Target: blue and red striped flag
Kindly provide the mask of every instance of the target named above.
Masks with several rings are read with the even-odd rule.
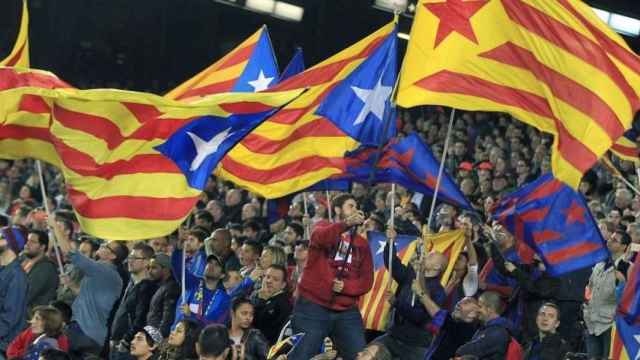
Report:
[[[559,275],[590,266],[606,259],[610,256],[603,238],[599,231],[593,218],[580,194],[548,173],[503,198],[494,210],[494,219],[504,226],[520,241],[525,243],[538,254],[545,264],[548,272],[553,275]]]

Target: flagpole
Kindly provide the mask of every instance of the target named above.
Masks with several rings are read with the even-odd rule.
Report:
[[[329,189],[325,190],[326,197],[326,201],[328,213],[329,222],[333,224],[332,208],[329,190],[327,190]]]
[[[304,214],[305,217],[308,218],[308,203],[307,196],[306,192],[303,192],[302,195],[303,198]],[[310,239],[310,232],[309,225],[308,223],[304,223],[305,222],[303,219],[304,230],[305,239],[308,240]]]
[[[181,281],[182,301],[182,305],[186,304],[186,252],[184,240],[183,239],[182,250],[182,260],[181,258],[182,264]],[[186,226],[187,230],[188,231],[191,225],[192,218],[192,214],[190,211]]]
[[[431,233],[433,217],[437,200],[437,197],[443,173],[449,146],[452,129],[456,111],[455,108],[452,108],[444,145],[443,151],[441,155],[441,160],[431,205],[428,218],[427,227],[427,235]],[[412,307],[415,303],[415,292],[412,297]],[[420,260],[421,262],[424,255],[424,250],[420,255]],[[425,246],[424,239],[423,240],[423,246]]]
[[[637,177],[638,186],[640,186],[640,169],[637,164],[634,163],[635,168]]]
[[[393,280],[392,275],[393,254],[394,246],[394,239],[390,238],[388,242],[388,270],[390,279],[387,285],[387,290],[390,290],[392,285]],[[396,184],[392,182],[391,193],[392,197],[391,198],[390,221],[390,226],[395,232],[395,206],[396,188]]]
[[[47,217],[51,216],[50,209],[48,204],[47,197],[44,180],[43,176],[42,167],[40,160],[36,160],[36,165],[39,178],[41,192],[44,206]],[[60,274],[64,274],[64,269],[54,230],[48,225],[49,231],[49,235],[53,241],[52,243],[56,257],[57,263],[59,268]]]

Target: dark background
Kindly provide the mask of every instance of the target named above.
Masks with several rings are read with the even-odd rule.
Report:
[[[207,0],[29,0],[31,67],[52,71],[65,80],[80,88],[113,87],[163,93],[195,74],[221,57],[264,24],[268,26],[281,70],[286,65],[296,46],[303,46],[307,67],[311,66],[358,40],[391,20],[391,14],[372,7],[373,0],[286,0],[305,7],[303,22],[290,22]],[[10,51],[17,34],[21,5],[21,0],[0,0],[0,59]],[[604,1],[594,0],[588,2],[600,8],[640,18],[640,0],[620,0]],[[411,19],[402,18],[400,26],[403,32],[409,32]],[[640,40],[626,38],[637,53],[640,48]],[[402,54],[406,45],[405,40],[399,40]]]

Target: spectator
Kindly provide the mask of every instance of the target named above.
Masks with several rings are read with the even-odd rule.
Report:
[[[255,327],[264,334],[270,345],[275,343],[282,328],[287,321],[291,313],[291,307],[286,289],[286,280],[287,272],[283,265],[269,265],[264,275],[261,288],[253,293],[251,297],[251,301],[255,307]]]
[[[72,306],[74,319],[79,325],[81,332],[78,337],[82,337],[82,343],[91,344],[84,350],[88,353],[99,354],[108,334],[108,322],[111,311],[120,295],[122,288],[122,280],[117,270],[117,266],[122,263],[128,254],[128,250],[123,244],[114,241],[102,244],[96,255],[98,260],[93,260],[88,258],[76,251],[71,250],[70,240],[63,236],[62,230],[53,219],[49,217],[49,224],[54,230],[62,252],[69,255],[72,264],[84,273],[80,286],[79,293]],[[63,284],[68,283],[68,276],[62,275],[61,280]]]
[[[158,288],[151,299],[146,321],[148,325],[152,326],[159,329],[163,337],[168,337],[173,323],[174,323],[175,311],[180,293],[180,287],[172,275],[170,259],[168,255],[162,254],[156,254],[149,264],[148,271],[150,280],[158,284]]]
[[[445,291],[440,283],[440,277],[447,264],[447,258],[442,254],[434,252],[424,256],[423,263],[418,272],[402,263],[393,249],[392,260],[392,277],[398,284],[398,289],[392,306],[396,312],[392,323],[386,334],[379,337],[373,341],[383,344],[388,349],[394,358],[400,356],[404,359],[423,359],[427,351],[427,347],[432,339],[431,333],[427,330],[427,326],[432,319],[429,313],[419,301],[414,301],[414,290],[416,297],[420,297],[427,291],[438,306],[442,307],[446,299]],[[389,241],[384,249],[384,255],[385,266],[389,269]],[[395,239],[397,235],[394,229],[388,229],[387,236],[390,241]]]
[[[560,318],[559,309],[554,303],[544,303],[537,312],[536,322],[538,333],[535,337],[531,339],[526,346],[525,353],[525,360],[563,360],[568,350],[568,345],[556,332],[560,323]]]
[[[159,330],[151,326],[144,326],[141,330],[136,333],[132,339],[130,353],[136,360],[153,360],[157,359],[158,348],[162,340],[162,336],[159,331]]]
[[[201,329],[200,323],[192,320],[182,319],[176,326],[169,336],[160,346],[158,360],[196,360],[198,357],[195,346]]]
[[[206,210],[210,212],[213,217],[212,229],[224,228],[227,223],[226,217],[224,215],[224,206],[221,201],[215,200],[210,200],[206,206]]]
[[[24,250],[25,260],[22,264],[23,268],[27,274],[29,285],[27,300],[29,314],[34,307],[48,304],[56,298],[56,293],[59,283],[58,271],[55,264],[46,256],[49,243],[49,237],[46,232],[39,230],[30,230],[27,239]]]
[[[307,259],[309,246],[309,241],[303,241],[305,240],[296,242],[293,255],[294,259],[294,265],[289,268],[289,273],[288,282],[291,294],[297,299],[297,286],[302,276],[304,267],[305,267]]]
[[[260,235],[261,231],[261,227],[259,223],[253,220],[250,220],[243,223],[243,236],[245,236],[246,237],[248,241],[254,241],[259,242],[261,241],[261,237]]]
[[[204,271],[206,264],[206,253],[203,249],[204,242],[208,235],[206,229],[196,226],[186,231],[186,237],[182,244],[182,249],[177,249],[173,251],[171,258],[174,271],[179,267],[182,268],[182,252],[184,251],[186,255],[185,263],[187,272],[192,274],[197,277],[201,277]],[[181,274],[176,271],[174,275],[180,282],[182,278]]]
[[[229,335],[236,349],[236,353],[241,354],[240,357],[246,360],[262,360],[267,358],[267,353],[269,349],[269,345],[260,330],[252,328],[252,324],[254,319],[254,306],[248,299],[238,298],[233,301],[231,312],[231,324],[229,330]]]
[[[33,309],[33,316],[30,322],[30,327],[19,334],[11,343],[7,349],[7,359],[37,358],[40,352],[47,348],[53,348],[65,351],[69,351],[69,343],[67,338],[63,333],[63,325],[62,314],[57,308],[50,306],[38,306]]]
[[[194,216],[195,222],[195,226],[198,226],[203,228],[210,232],[213,230],[213,225],[215,221],[212,215],[208,211],[204,210],[199,210]]]
[[[0,340],[0,359],[3,352],[5,352],[10,342],[21,332],[25,325],[26,321],[28,286],[28,281],[27,276],[21,266],[17,256],[22,250],[25,244],[27,236],[26,230],[21,227],[15,226],[0,228]]]
[[[259,242],[247,240],[245,241],[240,249],[240,254],[239,258],[241,267],[240,272],[243,277],[246,277],[254,271],[258,265],[258,261],[263,249]]]
[[[169,243],[167,237],[157,237],[147,241],[149,246],[154,250],[154,254],[159,255],[157,254],[161,254],[170,255],[169,248]]]
[[[226,272],[234,270],[239,270],[241,266],[238,258],[231,248],[231,235],[228,229],[216,229],[213,233],[205,242],[208,246],[209,254],[214,254],[223,262],[225,271]]]
[[[242,216],[242,207],[243,195],[242,190],[238,189],[231,189],[226,193],[225,200],[225,206],[224,213],[228,222],[237,223],[242,223],[241,214]]]
[[[351,195],[344,194],[337,197],[334,202],[334,212],[337,220],[335,224],[319,227],[314,230],[310,243],[308,259],[301,280],[298,285],[299,297],[295,305],[292,323],[294,333],[305,332],[305,335],[290,356],[290,360],[307,360],[317,353],[324,338],[330,336],[335,339],[338,351],[344,359],[350,360],[355,358],[357,353],[365,347],[363,320],[357,307],[358,298],[370,290],[373,282],[373,267],[370,249],[364,234],[357,231],[357,226],[365,222],[364,214],[357,210],[358,204]]]
[[[476,332],[470,341],[460,347],[456,352],[456,356],[472,355],[477,357],[481,360],[505,360],[507,349],[511,337],[508,322],[505,318],[499,317],[503,310],[503,304],[499,294],[495,292],[489,291],[484,293],[480,296],[478,301],[479,307],[479,318],[482,323],[482,327]]]
[[[50,348],[43,350],[40,354],[38,360],[71,360],[71,358],[66,352],[59,350]]]
[[[154,255],[153,249],[142,241],[135,244],[127,262],[130,275],[130,279],[123,296],[116,311],[111,329],[110,343],[112,348],[112,352],[129,352],[128,347],[135,334],[143,328],[147,322],[147,314],[149,310],[150,302],[158,287],[158,282],[149,279],[147,269],[151,260]]]
[[[230,358],[234,358],[230,355],[234,354],[233,345],[226,327],[219,324],[211,324],[204,328],[200,334],[196,346],[197,352],[199,356],[199,360],[224,360]]]
[[[206,261],[207,263],[204,274],[204,278],[198,278],[188,272],[185,273],[185,283],[186,291],[184,299],[176,309],[176,322],[185,319],[190,319],[195,320],[204,325],[212,323],[217,323],[222,324],[226,322],[229,316],[230,298],[225,289],[222,281],[224,274],[223,266],[220,260],[214,255],[209,255]],[[181,272],[180,267],[176,271]]]

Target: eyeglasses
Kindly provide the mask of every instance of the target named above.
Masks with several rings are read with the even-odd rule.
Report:
[[[145,260],[148,258],[143,257],[129,256],[128,255],[128,260]]]
[[[110,247],[109,247],[107,243],[102,243],[100,246],[100,248],[104,248],[110,251],[113,255],[117,255],[115,251]]]

